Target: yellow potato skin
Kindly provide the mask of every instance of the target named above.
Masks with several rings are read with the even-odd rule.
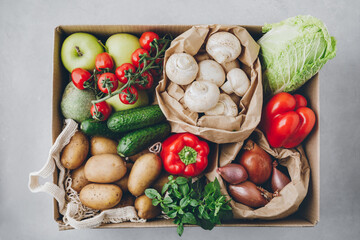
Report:
[[[69,142],[64,148],[62,152],[60,160],[63,166],[68,169],[75,169],[81,166],[84,160],[86,159],[89,152],[89,141],[85,134],[80,131],[77,131],[72,137]]]
[[[111,139],[99,136],[95,136],[91,138],[90,143],[90,152],[92,156],[97,155],[109,153],[107,154],[117,154],[117,142]]]
[[[161,193],[162,189],[166,182],[167,183],[169,181],[168,177],[170,174],[164,171],[161,174],[151,186],[151,187],[155,189],[159,192]]]
[[[130,193],[137,197],[143,194],[146,188],[147,188],[157,179],[161,172],[162,167],[162,163],[160,157],[155,154],[151,153],[147,153],[138,158],[134,164],[131,170],[128,181],[128,189]]]
[[[81,203],[86,206],[90,208],[98,210],[102,210],[109,209],[117,205],[121,200],[123,194],[121,188],[114,184],[104,184],[92,183],[87,185],[81,190],[79,195]]]
[[[71,171],[72,185],[71,184],[72,189],[73,189],[79,193],[83,187],[90,183],[86,178],[85,176],[84,169],[85,165],[83,164],[82,166],[76,169]]]
[[[156,217],[160,215],[161,214],[161,210],[159,206],[153,206],[152,201],[153,200],[149,198],[145,195],[140,195],[142,196],[137,197],[135,201],[135,208],[137,211],[138,216],[143,219],[151,219]]]
[[[135,201],[135,197],[129,193],[124,193],[119,204],[116,205],[115,208],[120,208],[130,206],[134,206]]]
[[[85,176],[89,181],[97,183],[111,183],[116,181],[124,177],[127,171],[125,162],[119,155],[113,154],[99,154],[101,155],[96,155],[89,158],[85,165],[85,169],[84,170]]]
[[[128,184],[129,174],[132,168],[133,164],[134,163],[126,163],[127,172],[126,175],[119,180],[115,182],[114,183],[119,186],[122,190],[123,192],[127,192],[128,190]]]

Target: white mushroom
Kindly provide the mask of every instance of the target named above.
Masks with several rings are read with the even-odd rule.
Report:
[[[233,101],[229,95],[222,93],[220,95],[218,103],[211,109],[205,112],[205,115],[218,116],[216,115],[230,116],[234,117],[238,115],[238,108],[234,101]]]
[[[174,53],[174,54],[170,56],[166,64],[166,69],[165,67],[166,74],[169,79],[175,83],[179,85],[186,85],[191,83],[196,77],[199,68],[197,63],[194,58],[190,55],[186,53]]]
[[[247,90],[250,86],[250,81],[244,71],[239,68],[234,68],[227,73],[227,81],[221,87],[222,90],[228,94],[234,93],[240,97],[244,96]]]
[[[226,62],[220,65],[223,67],[223,68],[225,72],[226,73],[227,73],[231,70],[235,68],[240,68],[240,65],[239,60],[235,59],[235,60],[228,62]]]
[[[214,107],[217,103],[219,99],[220,95],[220,91],[218,87],[214,84],[210,82],[204,81],[194,81],[186,90],[185,92],[184,99],[185,104],[189,109],[190,110],[194,112],[204,112]]]
[[[206,50],[212,58],[216,60],[217,62],[221,64],[235,60],[240,55],[241,51],[241,46],[240,42],[236,36],[228,32],[217,32],[209,37],[209,38],[206,45]]]
[[[216,61],[210,60],[205,60],[198,63],[199,69],[196,79],[198,81],[206,81],[211,82],[218,86],[219,88],[225,81],[225,73],[223,69],[220,64],[219,65]]]

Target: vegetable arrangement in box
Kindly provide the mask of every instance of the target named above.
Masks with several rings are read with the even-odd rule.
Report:
[[[296,212],[307,193],[310,175],[310,170],[302,145],[316,124],[317,117],[303,94],[294,91],[307,81],[330,59],[335,56],[336,42],[328,33],[322,22],[310,16],[300,16],[263,27],[264,34],[257,44],[243,27],[217,25],[195,26],[171,41],[167,34],[161,38],[154,32],[143,32],[140,38],[127,32],[109,35],[104,46],[94,35],[87,33],[73,33],[64,40],[61,50],[62,63],[69,73],[71,80],[64,90],[60,106],[66,124],[50,153],[48,168],[54,169],[54,161],[59,169],[58,185],[39,186],[36,176],[44,176],[44,172],[31,174],[29,187],[34,191],[45,191],[53,194],[59,204],[59,211],[63,216],[64,225],[76,228],[96,227],[104,223],[119,223],[125,221],[142,222],[162,217],[170,218],[177,227],[178,235],[182,234],[186,224],[197,225],[209,230],[229,219],[280,219]],[[261,70],[260,61],[263,67],[264,79]],[[262,82],[266,88],[263,93]]]

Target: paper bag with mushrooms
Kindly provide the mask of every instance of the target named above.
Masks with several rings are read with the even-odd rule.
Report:
[[[263,97],[262,93],[261,70],[260,62],[258,58],[259,47],[252,37],[244,28],[238,26],[202,25],[193,27],[173,40],[171,45],[165,54],[164,69],[164,78],[159,84],[156,90],[157,101],[170,124],[173,132],[190,132],[212,142],[219,143],[242,142],[253,132],[260,120]]]
[[[230,203],[233,213],[234,219],[257,219],[270,220],[284,218],[296,212],[307,194],[310,176],[310,170],[307,158],[301,146],[292,149],[276,148],[271,148],[264,135],[260,130],[256,129],[245,142],[245,146],[241,143],[234,143],[224,144],[220,146],[220,153],[217,164],[219,168],[213,168],[206,176],[211,181],[217,178],[220,184],[222,193],[232,199]],[[270,178],[261,184],[259,182],[255,184],[255,179],[250,177],[249,165],[243,163],[245,157],[247,162],[252,158],[256,158],[260,154],[258,148],[269,156],[272,162],[271,166],[272,170]],[[247,168],[247,173],[246,180],[242,179],[240,182],[231,183],[226,177],[225,170],[218,171],[225,168],[230,165],[239,165]],[[274,190],[274,180],[279,177],[274,173],[278,174],[283,171],[288,177],[290,181],[283,185],[280,190]],[[245,151],[249,152],[249,146],[253,148],[253,156],[248,155],[246,157]],[[251,140],[257,146],[248,145]],[[254,192],[260,189],[261,196]],[[238,196],[234,195],[234,191],[237,191]],[[264,203],[260,202],[259,198],[262,198]],[[256,206],[248,206],[252,204],[259,204]],[[255,185],[255,190],[250,184]],[[258,171],[259,169],[260,166],[256,166]]]

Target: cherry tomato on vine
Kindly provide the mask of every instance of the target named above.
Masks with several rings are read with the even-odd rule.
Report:
[[[110,89],[110,93],[111,92],[115,91],[118,87],[118,80],[115,74],[107,72],[108,73],[105,73],[101,74],[98,80],[98,87],[100,91],[107,94],[108,93],[108,89]]]
[[[97,55],[95,61],[95,66],[98,71],[102,71],[106,69],[108,70],[112,70],[114,67],[114,62],[112,58],[108,53],[104,52]]]
[[[154,80],[153,81],[153,77],[149,72],[145,72],[140,76],[143,76],[139,79],[141,80],[137,80],[137,82],[140,81],[142,83],[136,83],[136,85],[135,85],[137,89],[142,90],[150,89],[152,87]]]
[[[92,75],[87,71],[81,68],[76,68],[72,71],[71,76],[71,78],[73,83],[78,89],[83,90],[91,86],[91,81],[88,81],[91,79]]]
[[[111,106],[106,102],[105,101],[97,103],[96,102],[95,107],[93,104],[90,111],[92,116],[95,120],[103,121],[107,120],[110,115],[112,111],[112,110]],[[96,110],[95,108],[96,105]]]
[[[154,39],[159,39],[159,37],[156,33],[152,32],[144,32],[141,36],[139,40],[141,47],[149,52],[150,52],[151,48],[150,43],[153,42]]]
[[[122,103],[127,104],[133,104],[137,101],[138,97],[138,93],[137,89],[133,86],[131,86],[126,88],[119,94],[119,98]]]
[[[125,76],[125,70],[130,71],[134,73],[136,72],[136,69],[134,65],[130,63],[125,63],[123,64],[117,68],[116,67],[115,74],[116,76],[120,82],[125,84],[129,81],[128,80]]]
[[[140,59],[141,57],[139,55],[147,54],[145,55],[149,56],[149,55],[148,51],[142,48],[140,48],[136,50],[132,53],[131,58],[132,62],[135,67],[139,67],[140,63]],[[141,68],[143,67],[143,63],[141,63]]]

